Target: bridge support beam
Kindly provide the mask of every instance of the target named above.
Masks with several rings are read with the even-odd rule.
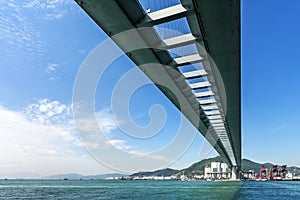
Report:
[[[233,166],[231,172],[231,180],[237,180],[237,167],[235,166]]]

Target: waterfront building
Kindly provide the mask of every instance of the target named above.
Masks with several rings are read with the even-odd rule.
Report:
[[[230,174],[230,173],[227,163],[221,163],[221,177],[224,178],[229,178]]]
[[[248,170],[250,171],[243,172],[243,177],[244,179],[248,179],[252,180],[255,179],[256,175],[254,169],[252,170]]]
[[[230,178],[230,171],[227,164],[225,163],[215,162],[211,162],[210,166],[207,165],[204,170],[204,179],[225,179]]]
[[[207,165],[204,170],[204,179],[208,179],[211,178],[211,168]]]

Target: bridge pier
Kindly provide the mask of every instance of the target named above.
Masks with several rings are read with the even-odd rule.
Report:
[[[236,166],[232,166],[231,173],[231,180],[237,180],[237,167]]]

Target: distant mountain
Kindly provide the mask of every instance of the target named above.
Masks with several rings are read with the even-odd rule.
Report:
[[[181,170],[177,170],[168,168],[149,172],[145,171],[146,172],[137,172],[129,176],[141,177],[146,176],[163,176],[180,175],[184,173],[187,176],[191,177],[194,175],[200,175],[204,174],[204,170],[205,166],[209,165],[213,162],[222,162],[222,158],[219,156],[207,159],[200,160],[202,161],[197,162],[186,168]],[[95,175],[90,175],[86,176],[74,173],[66,174],[60,174],[44,177],[38,174],[26,172],[19,172],[21,173],[8,174],[0,173],[0,178],[13,178],[36,179],[62,179],[79,180],[104,179],[111,177],[127,177],[128,175],[116,173],[105,174]],[[242,171],[246,171],[253,170],[258,174],[263,165],[264,166],[269,169],[274,165],[271,163],[257,163],[252,161],[248,159],[242,159]],[[294,166],[288,167],[287,168],[289,172],[291,172],[297,175],[300,175],[300,168]]]
[[[69,174],[60,174],[49,176],[43,178],[46,179],[74,179],[72,180],[78,179],[78,180],[83,178],[84,176],[79,174],[71,173]]]
[[[204,159],[191,165],[190,167],[180,170],[178,174],[182,174],[184,171],[184,174],[188,176],[192,176],[194,174],[198,174],[196,175],[203,174],[204,174],[204,168],[212,162],[223,162],[221,157],[219,156],[212,158]]]
[[[96,180],[101,179],[105,179],[111,177],[126,177],[127,175],[116,173],[105,174],[97,175],[88,175],[86,176],[78,174],[72,173],[68,174],[60,174],[44,177],[44,179],[63,179],[78,180],[82,179],[83,180],[89,180],[93,179]]]
[[[39,179],[43,176],[41,175],[36,173],[26,172],[9,173],[5,173],[1,172],[0,174],[0,178],[18,179]]]
[[[245,171],[253,170],[257,173],[259,173],[260,169],[264,166],[268,169],[269,169],[276,164],[268,163],[262,163],[262,164],[254,162],[248,159],[242,159],[242,170]],[[287,170],[290,172],[294,173],[298,175],[300,175],[300,169],[299,167],[291,166],[287,166]],[[282,166],[278,165],[278,169],[279,168]]]
[[[263,164],[257,163],[247,159],[242,159],[242,170],[245,171],[253,170],[257,173],[259,173],[260,169],[264,166],[268,169],[269,169],[274,165],[271,163],[265,163]]]
[[[138,172],[131,175],[130,176],[142,177],[145,176],[170,176],[179,172],[180,171],[172,169],[168,168],[165,168],[167,169],[163,169],[150,172]]]
[[[194,175],[200,175],[204,174],[204,170],[205,166],[207,166],[211,164],[211,162],[223,162],[221,156],[216,157],[202,160],[193,164],[189,167],[181,170],[176,170],[167,168],[151,172],[140,172],[132,174],[131,176],[136,176],[140,177],[145,176],[163,176],[161,175],[167,176],[174,175],[178,175],[178,176],[184,173],[187,176],[191,177]],[[248,159],[242,159],[242,171],[246,171],[253,170],[258,174],[263,165],[264,166],[269,169],[274,165],[271,163],[264,163],[262,164],[254,162]],[[300,175],[300,168],[298,167],[287,167],[288,171],[289,171],[296,174],[296,175]]]
[[[183,173],[184,170],[185,175],[192,176],[190,175],[197,174],[204,174],[204,169],[206,165],[210,165],[211,162],[222,162],[222,158],[219,156],[216,157],[207,159],[205,159],[200,161],[196,163],[185,169],[180,170],[179,173]],[[246,171],[253,170],[257,173],[259,173],[260,169],[264,166],[269,169],[275,164],[269,163],[257,163],[252,161],[248,159],[242,159],[242,171]],[[298,167],[287,167],[288,171],[293,172],[291,173],[299,174],[300,176],[300,168]]]
[[[291,167],[287,167],[288,171],[296,174],[296,175],[300,175],[300,168],[298,167],[293,166]]]
[[[104,179],[112,177],[114,178],[119,177],[127,177],[128,175],[117,173],[112,173],[108,174],[94,175],[83,176],[85,177],[82,179],[90,179],[88,180],[92,179],[96,179],[94,180],[100,179]]]

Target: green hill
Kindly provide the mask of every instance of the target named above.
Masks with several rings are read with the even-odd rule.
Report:
[[[178,170],[171,169],[169,168],[165,168],[167,169],[163,169],[150,172],[138,172],[131,175],[130,176],[140,177],[147,176],[170,176],[174,174],[178,173]]]
[[[242,159],[242,171],[246,171],[253,170],[257,173],[259,173],[260,169],[264,166],[268,169],[269,169],[274,165],[271,163],[265,163],[263,164],[257,163],[247,159]]]
[[[211,162],[222,162],[222,160],[220,156],[212,158],[206,159],[205,159],[196,163],[185,169],[180,170],[179,173],[182,173],[184,170],[185,175],[190,176],[194,175],[192,174],[197,174],[201,175],[204,174],[204,169],[206,165],[210,165]],[[257,173],[259,173],[260,169],[264,166],[268,169],[269,169],[276,164],[268,163],[257,163],[252,161],[248,159],[242,159],[242,171],[246,171],[253,170]],[[288,167],[290,166],[287,167],[288,171],[289,171],[296,174],[296,175],[300,175],[300,168],[298,167]],[[282,166],[278,166],[279,169]]]
[[[72,173],[70,174],[58,174],[50,176],[44,177],[42,178],[45,179],[62,179],[77,180],[81,180],[79,179],[85,180],[89,180],[93,179],[97,180],[101,179],[105,179],[109,177],[124,177],[128,176],[126,174],[112,173],[108,174],[92,175],[88,175],[86,176],[78,174]]]
[[[262,164],[254,162],[250,160],[246,159],[242,159],[242,170],[245,171],[253,170],[257,173],[259,173],[260,169],[264,166],[268,169],[269,169],[276,164],[268,163],[262,163]],[[291,166],[292,167],[287,166],[287,170],[290,172],[297,174],[295,175],[300,175],[300,169],[299,167]],[[278,169],[279,168],[282,166],[278,165]]]
[[[205,166],[210,165],[211,162],[223,162],[221,157],[219,156],[216,157],[207,159],[205,159],[200,161],[193,164],[189,167],[181,170],[176,174],[182,174],[184,170],[184,173],[185,175],[190,177],[195,174],[200,175],[204,174],[204,170]]]
[[[165,176],[176,175],[180,175],[184,173],[186,176],[191,177],[194,175],[203,175],[205,166],[210,165],[211,162],[223,162],[221,156],[216,157],[202,160],[193,164],[190,166],[184,169],[180,170],[168,169],[170,168],[155,171],[151,172],[140,172],[132,174],[131,176],[136,176],[140,177],[147,176],[160,176],[164,175]],[[253,170],[257,173],[259,173],[260,169],[264,166],[269,169],[274,165],[271,163],[257,163],[252,161],[248,159],[242,159],[242,171],[246,171]],[[298,167],[287,167],[288,171],[289,171],[296,174],[296,175],[300,175],[300,168]]]
[[[298,167],[293,166],[291,167],[287,167],[288,171],[294,173],[292,174],[300,175],[300,168]]]

